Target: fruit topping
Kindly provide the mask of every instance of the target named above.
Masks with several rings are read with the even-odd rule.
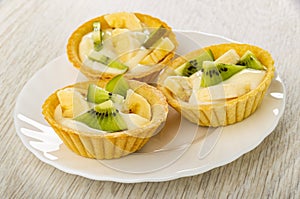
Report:
[[[182,100],[184,101],[188,101],[192,91],[192,86],[191,82],[189,78],[184,76],[169,76],[164,82],[165,87],[169,89],[172,93]]]
[[[120,56],[119,59],[120,60],[125,63],[126,62],[132,58],[134,53],[137,49],[140,49],[141,45],[137,37],[136,36],[135,32],[130,31],[127,29],[121,29],[117,28],[112,31],[112,35],[111,38],[114,48],[119,56]]]
[[[214,57],[211,51],[212,50],[207,50],[209,51],[205,51],[202,53],[197,57],[183,64],[176,69],[175,70],[174,72],[178,75],[185,76],[189,77],[190,76],[198,71],[202,69],[202,65],[204,61],[213,61],[214,59]]]
[[[140,63],[140,64],[147,65],[154,65],[160,61],[161,60],[175,48],[175,46],[172,42],[167,36],[166,38],[162,38],[158,41],[157,46],[155,46],[154,50],[143,59]]]
[[[94,22],[93,25],[93,29],[92,38],[94,42],[94,50],[99,51],[101,50],[103,46],[102,43],[103,39],[102,41],[102,36],[101,23],[99,22]]]
[[[149,120],[151,119],[151,115],[152,115],[151,111],[151,107],[147,100],[142,96],[130,89],[127,92],[127,94],[124,103],[124,110],[129,113],[134,113],[139,115]]]
[[[120,98],[123,99],[123,97],[116,94],[114,94],[103,89],[104,88],[98,87],[98,86],[94,84],[90,84],[88,88],[87,99],[87,101],[98,104],[108,100],[111,100],[115,102],[120,102]]]
[[[229,50],[222,55],[217,59],[216,58],[215,63],[231,64],[237,64],[240,59],[239,55],[237,53],[234,49],[230,49],[232,50]]]
[[[203,63],[203,68],[201,80],[201,87],[206,87],[215,85],[229,78],[238,72],[246,68],[244,66],[229,64],[221,64],[223,63],[217,64],[215,63],[210,61],[206,61],[204,62]]]
[[[62,111],[62,113],[63,117],[70,118],[72,118],[88,110],[89,108],[89,104],[88,104],[80,93],[76,91],[72,88],[66,88],[66,89],[58,91],[57,94],[58,100],[59,100]]]
[[[75,118],[75,120],[84,123],[89,127],[109,132],[114,132],[121,131],[127,129],[127,125],[123,119],[120,115],[119,111],[115,108],[113,102],[109,100],[97,105],[92,109],[85,113]]]
[[[117,75],[109,81],[106,85],[105,89],[110,92],[121,95],[121,96],[125,97],[128,89],[129,89],[129,85],[127,81],[123,76],[124,75]]]
[[[166,34],[167,30],[168,29],[166,29],[161,25],[160,27],[155,30],[149,35],[148,39],[144,42],[143,46],[148,49],[152,47],[156,42]]]
[[[119,12],[120,13],[116,13],[105,15],[104,17],[109,26],[113,28],[127,28],[130,30],[141,30],[142,28],[141,22],[140,21],[133,13]]]
[[[116,60],[114,60],[107,56],[102,54],[95,51],[92,51],[88,56],[88,57],[90,60],[98,62],[112,68],[118,69],[124,71],[122,72],[126,72],[128,68],[126,65]]]
[[[248,68],[250,68],[258,70],[264,70],[264,67],[254,54],[250,51],[248,50],[241,58],[238,64],[243,65],[244,65]]]

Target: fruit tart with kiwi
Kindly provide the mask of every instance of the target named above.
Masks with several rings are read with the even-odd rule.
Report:
[[[168,103],[190,121],[202,126],[211,126],[215,127],[229,125],[243,120],[256,111],[261,103],[274,75],[274,62],[270,54],[266,51],[258,47],[246,44],[238,44],[230,43],[210,46],[191,52],[184,56],[179,57],[172,62],[170,66],[161,73],[158,80],[158,88],[163,92],[167,99]]]
[[[161,69],[173,58],[177,43],[175,36],[170,27],[165,23],[158,19],[148,15],[137,13],[118,12],[110,14],[103,15],[90,20],[79,27],[73,32],[68,41],[67,48],[67,54],[70,62],[91,80],[100,79],[110,79],[119,74],[123,74],[128,79],[138,79],[150,82],[156,77]]]
[[[121,75],[113,77],[110,81],[86,82],[78,83],[58,90],[48,97],[44,103],[42,108],[42,112],[45,118],[62,140],[67,147],[79,155],[90,158],[99,159],[110,159],[122,157],[138,150],[146,144],[150,137],[156,134],[164,126],[168,111],[168,105],[164,96],[159,90],[147,84],[133,80],[127,80]]]

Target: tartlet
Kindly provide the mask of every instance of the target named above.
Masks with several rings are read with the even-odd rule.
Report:
[[[86,76],[91,80],[100,79],[110,79],[116,75],[116,74],[108,72],[99,71],[83,63],[79,54],[79,46],[82,38],[86,35],[94,31],[93,26],[94,22],[100,22],[102,30],[128,29],[130,31],[135,31],[136,20],[139,20],[143,28],[153,31],[160,27],[166,30],[165,36],[171,41],[174,46],[173,50],[171,52],[167,52],[162,58],[158,60],[156,64],[151,66],[150,70],[135,71],[131,73],[127,72],[123,73],[127,79],[134,79],[141,80],[145,82],[150,82],[154,80],[157,76],[161,69],[165,67],[168,62],[173,58],[177,44],[176,38],[170,27],[164,22],[159,19],[145,14],[135,13],[120,12],[118,13],[106,14],[95,18],[88,21],[83,24],[76,29],[71,35],[68,41],[67,48],[67,53],[69,61],[77,68]],[[110,22],[107,21],[107,16],[113,16]],[[134,21],[132,26],[130,21]],[[116,58],[118,61],[119,57]]]
[[[152,116],[150,120],[150,123],[142,128],[139,128],[110,133],[103,133],[105,134],[90,132],[79,132],[79,130],[73,129],[62,125],[55,119],[55,111],[59,104],[58,93],[60,91],[67,88],[75,88],[84,92],[92,82],[82,82],[57,90],[47,98],[42,107],[42,112],[46,120],[51,126],[67,147],[77,154],[88,158],[101,159],[109,159],[118,158],[127,155],[136,151],[143,147],[151,137],[158,132],[164,125],[168,111],[168,105],[165,98],[161,92],[155,88],[144,83],[133,80],[128,80],[130,88],[145,98],[151,106]],[[106,82],[101,80],[95,83],[100,87],[105,87]]]
[[[161,73],[158,79],[158,87],[166,97],[169,104],[185,117],[188,120],[201,126],[211,126],[213,127],[230,125],[243,120],[255,112],[260,105],[262,101],[274,75],[274,62],[270,54],[265,50],[255,46],[246,44],[241,44],[230,43],[226,44],[222,44],[209,46],[189,53],[185,56],[179,57],[172,62],[170,66]],[[217,102],[211,102],[200,104],[191,104],[183,102],[177,98],[171,91],[164,86],[164,81],[170,76],[175,75],[174,71],[189,60],[191,60],[205,51],[210,50],[213,54],[214,58],[216,59],[231,49],[235,50],[239,56],[243,56],[249,49],[265,67],[265,74],[262,80],[256,88],[238,97]]]

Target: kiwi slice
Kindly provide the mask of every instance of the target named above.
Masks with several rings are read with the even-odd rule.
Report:
[[[88,111],[87,112],[80,115],[74,118],[74,120],[81,122],[92,128],[102,130],[102,129],[98,121],[99,117],[100,119],[99,113],[97,116],[97,112],[92,109]]]
[[[99,22],[94,22],[93,25],[93,29],[92,38],[94,42],[94,48],[96,51],[100,51],[102,48],[103,47],[102,42],[103,38],[102,40],[102,36],[101,23]]]
[[[152,32],[149,37],[144,43],[143,46],[148,49],[152,47],[160,38],[164,36],[167,31],[166,27],[165,29],[161,24],[161,26]]]
[[[109,132],[114,132],[121,131],[127,129],[127,126],[125,122],[121,116],[119,112],[114,106],[113,101],[109,100],[97,105],[92,109],[85,113],[73,119],[75,120],[84,123],[90,127],[93,128]]]
[[[183,64],[176,69],[175,70],[174,72],[178,75],[185,76],[189,77],[190,76],[198,71],[202,69],[202,65],[204,61],[214,61],[214,57],[212,52],[209,48],[209,50],[203,52],[197,57],[196,58],[189,61]]]
[[[211,61],[206,61],[202,63],[204,64],[203,65],[201,81],[201,87],[206,87],[215,85],[223,81],[228,79],[235,74],[242,70],[246,68],[245,66],[236,65],[230,64],[225,64],[221,63],[217,64]]]
[[[129,89],[129,85],[127,81],[123,76],[122,74],[121,74],[114,77],[107,83],[105,88],[106,90],[115,94],[118,94],[124,97],[125,97],[128,89]]]
[[[108,100],[111,100],[115,102],[119,102],[122,97],[107,91],[100,87],[94,84],[90,84],[88,88],[87,97],[87,101],[98,104]]]
[[[107,101],[95,106],[94,109],[98,114],[99,115],[101,115],[100,119],[98,119],[98,121],[100,125],[102,130],[107,131],[113,132],[127,129],[127,126],[125,122],[122,117],[121,117],[119,112],[114,106],[113,102],[110,100]]]
[[[129,67],[124,64],[116,60],[114,60],[109,57],[94,51],[92,51],[88,56],[89,59],[93,61],[95,61],[108,66],[108,67],[115,68],[121,70],[125,70],[125,72],[128,68]]]
[[[238,63],[238,64],[246,66],[248,68],[250,68],[258,70],[264,70],[264,66],[262,64],[253,53],[249,50],[241,57],[241,58],[239,62]]]

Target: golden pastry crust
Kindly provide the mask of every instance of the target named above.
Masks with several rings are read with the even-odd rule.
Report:
[[[132,80],[129,80],[130,87],[137,93],[145,97],[151,106],[152,114],[151,123],[143,128],[135,129],[112,133],[100,134],[80,132],[60,125],[55,119],[55,110],[59,103],[57,92],[68,87],[73,87],[86,90],[91,82],[78,83],[58,90],[49,96],[44,103],[42,107],[42,112],[45,118],[67,147],[77,154],[85,157],[97,159],[110,159],[122,157],[138,150],[146,144],[150,137],[156,134],[161,128],[163,126],[167,116],[168,110],[168,105],[164,96],[160,91],[155,88],[144,83]],[[107,83],[104,81],[98,81],[97,84],[102,87]]]
[[[241,44],[229,43],[227,44],[222,44],[205,47],[204,50],[210,49],[213,53],[215,58],[216,59],[229,50],[234,49],[241,56],[248,50],[252,51],[261,62],[267,69],[266,74],[264,78],[257,88],[237,98],[225,100],[221,103],[194,105],[186,103],[179,103],[170,91],[163,86],[164,80],[169,76],[174,74],[173,70],[182,64],[204,51],[201,49],[194,51],[176,59],[171,63],[170,67],[165,69],[159,77],[158,82],[159,86],[158,87],[165,95],[169,104],[190,121],[202,126],[213,126],[213,127],[229,125],[241,121],[254,113],[261,103],[274,75],[275,68],[274,67],[274,61],[269,53],[269,52],[258,47],[246,44]]]
[[[79,54],[79,45],[83,36],[93,31],[93,22],[100,21],[102,30],[103,29],[115,28],[109,26],[105,19],[106,14],[90,20],[79,27],[73,32],[68,41],[67,48],[67,53],[69,61],[73,64],[73,66],[77,68],[86,76],[91,80],[104,79],[110,79],[117,74],[105,73],[94,70],[89,67],[85,66],[80,59]],[[168,53],[159,63],[152,67],[150,71],[131,74],[125,74],[126,79],[133,79],[142,80],[146,82],[149,82],[155,78],[156,78],[161,69],[165,67],[174,56],[177,45],[177,41],[175,35],[170,27],[164,22],[157,18],[147,15],[139,13],[134,13],[135,16],[145,25],[150,28],[157,28],[162,26],[169,31],[168,36],[175,46],[172,52]]]

